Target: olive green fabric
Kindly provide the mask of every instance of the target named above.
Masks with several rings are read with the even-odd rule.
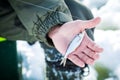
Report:
[[[15,12],[7,0],[0,0],[0,37],[3,37],[7,39],[8,40],[25,40],[31,42],[33,42],[37,40],[34,36],[28,34],[27,30],[25,28],[22,24],[18,17],[17,16],[16,12]]]
[[[46,36],[50,29],[52,27],[59,24],[63,24],[64,23],[72,20],[71,15],[69,11],[69,10],[64,2],[64,0],[8,0],[10,4],[8,8],[7,8],[2,12],[0,12],[0,14],[3,14],[2,18],[0,20],[0,28],[2,32],[0,32],[0,35],[7,38],[7,39],[16,40],[21,40],[21,39],[29,41],[34,41],[38,40],[46,43],[47,44],[48,44]],[[21,25],[19,27],[16,27],[15,22],[15,21],[19,19],[20,20],[18,24],[17,25],[20,23],[21,24],[22,24],[22,28]],[[7,12],[7,15],[3,15],[6,14]],[[10,23],[10,26],[6,26],[9,25]],[[4,33],[3,31],[4,29]]]

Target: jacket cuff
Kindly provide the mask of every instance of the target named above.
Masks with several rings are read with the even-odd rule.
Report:
[[[51,39],[47,36],[47,34],[52,27],[56,25],[61,25],[66,22],[71,21],[72,21],[72,18],[69,14],[69,16],[64,13],[60,12],[56,12],[56,11],[51,13],[47,13],[48,16],[45,18],[43,17],[45,16],[39,17],[39,15],[35,15],[37,16],[37,22],[34,22],[34,24],[33,31],[32,31],[34,36],[39,40],[42,42],[46,43],[48,46],[52,46],[53,47],[54,46]]]

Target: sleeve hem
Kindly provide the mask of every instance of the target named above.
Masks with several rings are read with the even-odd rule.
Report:
[[[51,39],[47,36],[47,34],[52,27],[56,25],[60,25],[64,24],[64,23],[72,20],[71,16],[66,15],[65,13],[59,12],[53,12],[51,13],[47,13],[48,16],[43,20],[41,20],[41,16],[40,18],[38,14],[37,16],[37,20],[38,19],[33,28],[33,32],[32,30],[34,36],[39,40],[42,42],[45,42],[48,46],[52,46],[53,47],[54,46]]]

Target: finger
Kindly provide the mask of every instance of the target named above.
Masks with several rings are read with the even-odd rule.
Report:
[[[92,58],[93,58],[93,57],[95,54],[96,53],[92,50],[86,47],[84,50],[81,51],[83,52],[88,56]]]
[[[99,54],[98,54],[94,52],[90,52],[88,53],[84,51],[84,55],[85,54],[89,57],[95,60],[99,59]]]
[[[72,54],[68,56],[69,61],[70,60],[75,64],[81,67],[84,67],[85,65],[85,63],[77,56],[73,54]]]
[[[94,62],[94,60],[86,55],[87,54],[81,53],[80,53],[76,55],[78,56],[78,57],[86,63],[89,64],[93,64]]]
[[[103,51],[103,50],[104,49],[99,46],[94,42],[93,41],[89,41],[87,47],[92,50],[98,53],[99,53]]]
[[[82,26],[83,29],[82,30],[93,28],[98,24],[99,24],[101,20],[100,17],[96,17],[98,18],[91,19],[93,20],[83,21],[84,22]]]

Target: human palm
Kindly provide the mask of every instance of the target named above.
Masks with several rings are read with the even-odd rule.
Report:
[[[60,27],[56,29],[54,29],[52,33],[53,34],[49,33],[49,36],[52,40],[57,50],[64,55],[66,51],[68,46],[73,38],[79,33],[83,32],[86,29],[94,28],[100,21],[100,19],[98,16],[97,18],[90,20],[86,21],[80,20],[71,21],[64,24]],[[99,54],[98,53],[102,52],[103,49],[101,48],[87,36],[86,32],[85,35],[81,43],[77,49],[70,54],[68,56],[68,60],[69,58],[72,62],[81,67],[84,67],[85,63],[89,64],[93,64],[95,60],[99,58]]]

